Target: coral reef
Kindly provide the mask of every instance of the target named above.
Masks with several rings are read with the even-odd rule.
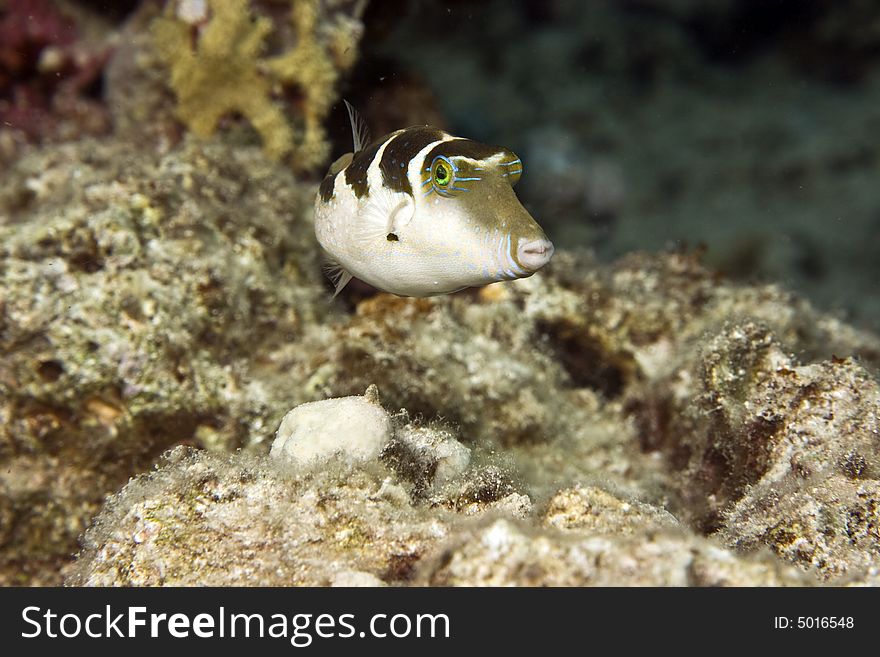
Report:
[[[445,533],[445,522],[414,510],[400,486],[384,481],[381,472],[347,468],[342,464],[302,474],[281,472],[256,457],[213,455],[179,448],[166,456],[166,465],[129,483],[85,536],[84,550],[69,583],[97,585],[257,585],[325,585],[367,575],[389,582],[405,579],[427,546]]]
[[[311,189],[298,186],[288,172],[270,165],[255,150],[187,145],[167,157],[154,159],[133,152],[125,142],[95,143],[83,142],[27,155],[0,182],[0,411],[0,492],[4,519],[0,582],[58,581],[58,567],[76,547],[76,539],[106,493],[118,487],[170,445],[182,441],[222,450],[269,440],[294,392],[269,387],[258,373],[263,343],[292,340],[326,310],[310,228]]]
[[[0,301],[0,529],[3,545],[0,575],[4,583],[57,583],[70,571],[72,583],[603,583],[711,584],[873,581],[877,550],[877,433],[879,341],[774,286],[740,287],[715,276],[689,254],[633,255],[607,267],[583,254],[561,252],[541,276],[441,298],[404,299],[381,294],[331,304],[320,270],[309,217],[314,190],[250,147],[185,142],[163,155],[133,154],[126,142],[68,144],[26,155],[0,184],[0,274],[5,295]],[[304,459],[269,458],[270,439],[292,405],[365,392],[374,383],[382,393],[381,434],[361,453],[355,449],[365,424],[336,401],[298,407],[279,436],[299,455],[303,436],[320,432],[327,447]],[[99,510],[103,496],[149,466],[162,451],[183,443],[158,470],[135,479],[98,514],[75,567],[69,561],[77,536]],[[375,408],[376,392],[357,402]]]
[[[335,89],[339,73],[353,66],[362,29],[358,21],[364,2],[353,2],[335,6],[328,17],[317,0],[300,0],[291,3],[290,21],[294,29],[295,46],[275,56],[266,56],[267,42],[280,29],[270,17],[254,15],[248,0],[205,0],[203,13],[191,13],[191,6],[172,0],[164,13],[152,22],[155,47],[170,72],[170,85],[177,97],[177,117],[196,134],[207,138],[214,133],[223,117],[241,114],[259,134],[267,154],[274,159],[289,158],[295,168],[301,171],[310,170],[323,163],[330,153],[322,123],[336,98]],[[302,98],[292,107],[283,97],[294,89],[298,90]],[[299,114],[300,129],[295,131],[292,114]]]
[[[638,536],[542,531],[501,519],[457,533],[431,560],[426,560],[416,579],[421,585],[454,586],[762,586],[806,585],[805,578],[766,557],[738,558],[706,541],[675,530],[663,532],[642,531],[638,526],[631,528]]]
[[[585,252],[560,249],[552,264],[531,278],[429,299],[400,298],[351,286],[333,301],[321,273],[311,220],[315,185],[295,176],[323,162],[329,149],[324,129],[341,77],[357,59],[365,4],[359,0],[173,0],[132,4],[121,31],[99,20],[86,4],[7,1],[0,10],[0,119],[0,142],[13,141],[0,189],[0,584],[177,585],[822,585],[880,583],[880,339],[777,285],[735,283],[702,264],[703,251],[633,252],[608,264]],[[412,31],[422,62],[444,62],[420,73],[398,56],[373,55],[370,72],[391,78],[365,105],[388,125],[444,106],[451,126],[517,147],[535,168],[521,189],[580,239],[604,238],[607,254],[675,232],[698,238],[706,224],[733,246],[711,263],[781,275],[792,262],[836,294],[845,286],[824,270],[817,243],[869,272],[877,263],[869,241],[837,227],[826,243],[819,237],[846,202],[848,226],[876,222],[876,202],[863,191],[876,172],[877,149],[865,140],[877,116],[858,104],[877,99],[877,81],[863,65],[874,56],[873,9],[856,0],[811,8],[782,50],[765,52],[753,35],[736,40],[743,3],[646,0],[589,5],[562,0],[502,13],[501,2],[469,7],[476,18],[444,38],[441,52]],[[804,59],[815,79],[795,86],[778,65],[804,48],[835,49],[858,16],[863,25],[837,73]],[[65,99],[82,102],[102,132],[111,113],[114,133],[97,141],[64,111]],[[753,69],[734,80],[717,72],[731,42],[743,46]],[[799,114],[750,115],[728,101],[746,89],[757,105],[797,107]],[[858,103],[827,94],[819,80],[830,76],[858,86]],[[783,209],[798,221],[779,226],[788,239],[765,239],[766,213]],[[555,99],[543,126],[523,96]],[[768,8],[763,29],[774,34],[786,29]],[[834,135],[814,129],[832,118],[846,130]],[[537,27],[522,36],[523,12],[533,12]],[[721,167],[695,166],[720,151]],[[464,3],[451,3],[441,14],[459,14]],[[28,3],[36,20],[19,20]],[[687,80],[709,80],[697,93]]]
[[[716,584],[869,581],[876,562],[877,382],[880,342],[774,286],[744,287],[720,280],[689,254],[633,255],[607,267],[582,254],[561,252],[543,275],[447,297],[407,300],[383,294],[331,305],[319,272],[308,211],[313,191],[254,149],[187,142],[163,156],[132,155],[125,142],[71,145],[26,156],[0,187],[3,297],[0,307],[2,414],[2,578],[7,583],[56,583],[69,571],[75,583],[457,583],[500,582]],[[311,406],[339,446],[316,454],[320,467],[266,457],[271,436],[292,404],[362,393],[376,383],[391,420],[383,446],[352,462],[336,404]],[[101,498],[147,467],[161,451],[183,442],[203,449],[173,452],[157,471],[135,479],[99,513],[73,572],[67,559],[76,537],[100,506]],[[492,568],[478,567],[494,535],[512,550]],[[656,557],[656,568],[632,570]]]
[[[880,393],[876,379],[853,359],[836,358],[805,366],[786,353],[766,325],[750,321],[728,326],[708,338],[690,361],[653,383],[652,406],[636,400],[631,407],[650,449],[662,449],[680,472],[681,513],[704,532],[717,532],[730,545],[740,547],[770,546],[779,555],[827,578],[866,572],[880,554],[877,477]]]
[[[26,155],[0,183],[0,350],[0,534],[3,544],[0,578],[6,583],[57,583],[69,572],[74,583],[547,583],[766,584],[873,581],[877,553],[878,387],[879,341],[774,286],[738,287],[705,270],[692,254],[634,254],[606,267],[584,254],[562,252],[540,276],[445,297],[407,300],[383,294],[331,304],[320,271],[310,218],[313,190],[255,148],[186,141],[166,154],[132,153],[126,141],[67,144]],[[381,392],[382,434],[355,460],[363,420],[333,418],[348,407],[327,401],[295,409],[282,439],[322,433],[325,447],[304,460],[267,457],[270,441],[286,412],[296,404],[363,393],[374,383]],[[75,567],[68,561],[78,535],[100,509],[101,501],[168,448],[182,443],[201,450],[173,452],[158,470],[135,479],[98,514]],[[489,557],[497,538],[504,558]]]

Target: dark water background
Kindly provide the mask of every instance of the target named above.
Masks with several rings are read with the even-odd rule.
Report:
[[[525,160],[525,174],[517,191],[559,247],[591,246],[605,260],[634,249],[707,248],[705,263],[740,281],[780,283],[863,326],[880,327],[880,29],[880,3],[873,0],[619,0],[494,0],[482,2],[412,0],[375,2],[367,10],[361,62],[342,90],[366,115],[377,134],[415,123],[439,123],[455,134],[510,147]],[[331,118],[340,154],[348,147],[344,112],[336,110]]]

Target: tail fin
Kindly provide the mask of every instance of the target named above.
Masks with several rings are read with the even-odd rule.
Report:
[[[353,151],[355,154],[364,148],[370,141],[370,137],[369,130],[364,120],[355,109],[348,101],[343,99],[348,112],[351,126],[354,146]]]

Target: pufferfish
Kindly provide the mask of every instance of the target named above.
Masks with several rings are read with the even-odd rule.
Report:
[[[444,294],[493,282],[529,277],[550,261],[555,249],[541,228],[520,203],[513,189],[523,172],[522,162],[511,150],[457,137],[427,125],[398,130],[368,144],[365,127],[347,101],[355,149],[335,162],[320,185],[315,204],[315,233],[327,256],[327,269],[338,294],[354,276],[381,290],[402,296],[423,297]]]

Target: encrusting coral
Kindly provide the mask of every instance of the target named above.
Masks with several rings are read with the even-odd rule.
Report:
[[[342,51],[334,64],[327,47],[320,43],[317,35],[318,7],[317,0],[295,1],[291,9],[291,20],[298,35],[297,45],[286,53],[266,61],[265,68],[283,85],[295,84],[305,96],[302,108],[303,131],[301,138],[295,147],[294,161],[301,164],[300,169],[306,169],[327,159],[330,149],[326,139],[323,121],[336,97],[334,91],[338,76],[338,67],[341,62],[345,69],[353,65],[354,40]]]
[[[289,159],[296,170],[309,170],[322,163],[330,153],[322,123],[336,98],[335,88],[339,72],[353,65],[362,27],[356,20],[363,11],[363,2],[356,3],[347,13],[321,23],[320,4],[317,0],[297,0],[291,5],[290,20],[296,35],[296,44],[277,56],[266,56],[267,40],[277,29],[270,17],[254,15],[248,0],[205,0],[206,16],[195,18],[181,13],[178,2],[170,1],[163,15],[154,20],[152,27],[156,47],[170,73],[169,83],[177,98],[177,117],[193,132],[203,137],[213,135],[223,117],[240,113],[259,134],[267,154],[275,160]],[[285,105],[284,95],[292,89],[297,89],[303,98],[292,107]]]

